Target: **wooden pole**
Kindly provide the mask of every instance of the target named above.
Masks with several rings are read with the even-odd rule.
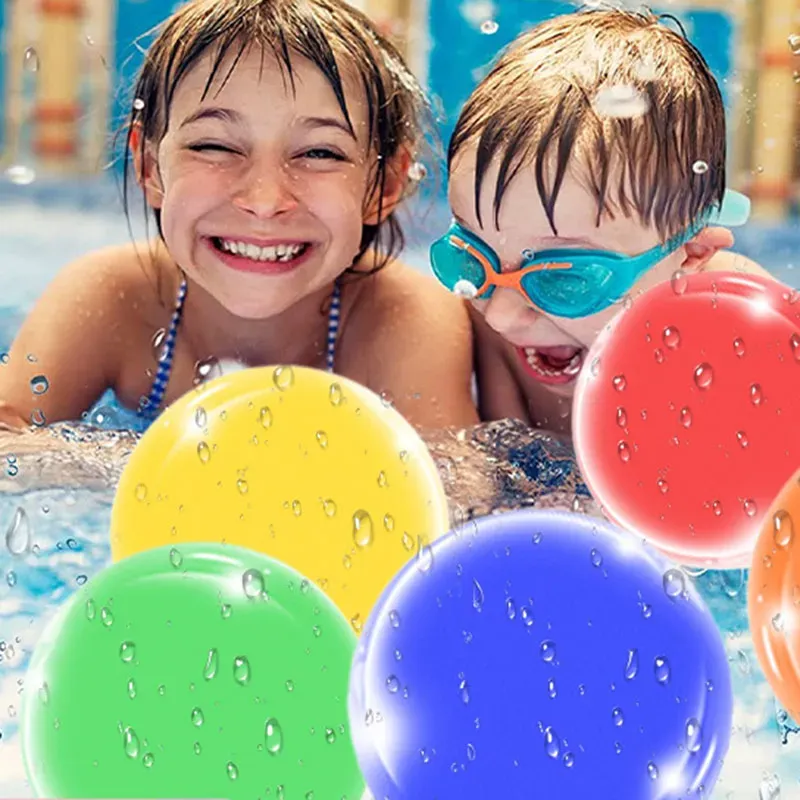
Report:
[[[82,0],[39,0],[38,7],[40,18],[40,65],[34,114],[35,128],[33,147],[43,170],[56,173],[75,172],[79,165],[78,121],[81,112],[79,103],[81,26],[84,9]]]

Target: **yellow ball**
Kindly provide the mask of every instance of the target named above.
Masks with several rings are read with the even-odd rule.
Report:
[[[427,561],[427,545],[448,529],[447,502],[439,475],[427,448],[412,426],[371,391],[352,381],[311,368],[283,366],[249,369],[219,378],[175,401],[149,428],[133,452],[118,486],[111,517],[112,556],[115,561],[146,549],[189,542],[225,542],[265,553],[315,581],[343,611],[357,633],[378,597],[402,566],[415,555]]]

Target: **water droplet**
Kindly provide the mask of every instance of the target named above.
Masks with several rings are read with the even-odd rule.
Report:
[[[774,630],[778,633],[783,632],[785,626],[785,622],[783,617],[781,613],[778,613],[772,617],[771,622]]]
[[[392,627],[396,629],[400,627],[400,614],[395,610],[389,611],[389,620]]]
[[[506,601],[506,613],[509,620],[513,620],[516,615],[516,609],[515,604],[512,598],[508,598]]]
[[[114,620],[112,612],[106,607],[102,607],[100,614],[102,624],[106,627],[112,627]]]
[[[397,693],[400,688],[400,683],[398,678],[394,675],[390,675],[386,680],[386,684],[387,688],[390,693]]]
[[[793,357],[796,361],[800,361],[800,334],[796,333],[791,334],[790,341],[790,349]]]
[[[602,555],[598,550],[593,548],[590,553],[591,562],[595,567],[599,567],[603,564],[603,560]]]
[[[197,445],[197,453],[201,463],[208,463],[211,456],[211,452],[209,447],[206,442],[202,441]]]
[[[191,713],[191,721],[194,726],[199,727],[203,725],[204,721],[204,716],[202,711],[199,707],[195,707]]]
[[[700,722],[695,718],[691,718],[686,723],[686,748],[691,753],[695,753],[699,751],[702,743]]]
[[[93,620],[96,615],[96,608],[95,604],[93,600],[89,599],[86,603],[85,608],[85,615],[88,620]]]
[[[242,584],[245,595],[249,598],[253,599],[261,597],[265,592],[265,587],[263,575],[258,569],[247,569],[242,576]]]
[[[228,762],[226,766],[226,770],[228,777],[232,781],[238,780],[238,769],[234,762]]]
[[[297,517],[301,516],[302,512],[302,506],[300,501],[296,499],[292,501],[291,507],[293,514]]]
[[[121,660],[126,663],[130,663],[135,657],[135,643],[128,641],[121,643],[119,654]]]
[[[551,678],[548,681],[548,695],[551,699],[555,699],[557,696],[557,691],[556,687],[555,680]]]
[[[746,448],[749,444],[749,442],[745,432],[739,430],[736,434],[737,441],[742,448]]]
[[[783,548],[788,547],[792,541],[793,537],[793,521],[791,516],[784,510],[777,510],[773,516],[773,536],[776,546]]]
[[[245,494],[248,492],[249,488],[248,484],[246,480],[242,478],[238,478],[236,484],[237,489],[240,494]]]
[[[565,767],[570,768],[574,765],[575,761],[574,754],[570,752],[566,752],[561,760]]]
[[[477,580],[473,579],[473,606],[479,613],[482,609],[484,600],[484,592]]]
[[[476,747],[471,743],[467,743],[467,757],[469,761],[474,761],[476,757]]]
[[[618,406],[616,413],[616,421],[618,426],[622,428],[626,427],[628,422],[626,413],[624,408]]]
[[[624,716],[622,711],[619,707],[615,707],[612,711],[612,720],[615,726],[622,726],[624,722]]]
[[[642,616],[646,619],[649,619],[652,615],[652,607],[650,604],[643,602],[641,605]]]
[[[793,55],[800,55],[800,35],[796,34],[790,34],[788,38],[788,43]]]
[[[628,654],[624,672],[626,680],[632,680],[637,676],[639,668],[639,660],[638,649],[633,649],[628,651]]]
[[[686,590],[685,579],[682,571],[675,568],[671,568],[664,573],[662,582],[665,594],[673,600],[683,594]]]
[[[351,557],[347,554],[346,553],[343,557],[343,565],[346,569],[350,569],[352,566],[352,561]]]
[[[361,633],[363,626],[363,622],[361,619],[360,614],[356,613],[350,620],[351,626],[356,633],[359,634]]]
[[[654,666],[654,674],[658,683],[664,685],[668,683],[671,676],[671,672],[668,660],[662,656],[655,657]]]
[[[748,517],[754,517],[757,513],[757,506],[756,502],[752,499],[745,499],[743,503],[743,509],[745,513]]]
[[[339,383],[332,383],[329,390],[329,397],[330,403],[334,406],[339,406],[343,401],[343,394],[341,386]]]
[[[38,54],[35,48],[30,46],[25,48],[23,56],[23,70],[33,73],[38,72],[40,64]]]
[[[416,161],[410,165],[407,173],[410,180],[414,182],[420,182],[426,178],[428,171],[425,165],[422,162]]]
[[[459,684],[459,688],[461,699],[464,704],[468,704],[470,700],[469,691],[469,687],[466,679],[462,679]]]
[[[387,532],[392,532],[395,526],[395,522],[394,517],[390,514],[385,514],[383,521],[384,527]]]
[[[135,497],[137,501],[142,502],[146,499],[148,491],[145,484],[139,483],[135,489]]]
[[[657,766],[654,762],[649,762],[647,766],[648,777],[649,776],[651,780],[657,780],[659,776],[659,772]]]
[[[702,160],[698,160],[693,163],[692,168],[693,173],[697,175],[702,175],[707,173],[709,169],[708,163]]]
[[[216,675],[218,667],[218,652],[216,648],[213,648],[209,650],[206,663],[204,668],[203,675],[205,680],[212,680]]]
[[[685,272],[679,269],[671,276],[671,287],[674,293],[679,296],[683,295],[686,291],[688,287],[688,279]]]
[[[288,692],[292,692],[294,689],[294,682],[290,679],[286,681],[285,685],[286,689]]]
[[[294,384],[294,372],[292,366],[277,366],[273,372],[273,381],[275,386],[281,391],[286,391]]]
[[[234,678],[240,685],[244,685],[248,683],[250,679],[250,667],[248,659],[244,656],[237,656],[234,660]]]
[[[548,663],[552,663],[555,659],[556,655],[556,647],[554,642],[550,640],[544,640],[540,646],[540,654],[543,660]]]
[[[763,395],[762,390],[759,384],[753,384],[750,388],[750,400],[753,405],[758,406],[762,403],[763,399]]]
[[[6,532],[5,540],[7,549],[12,556],[19,556],[24,554],[30,550],[31,542],[31,530],[29,520],[26,512],[22,507],[18,507],[15,512],[10,524]]]
[[[431,547],[422,537],[418,537],[418,550],[416,560],[416,565],[419,572],[426,573],[433,567],[433,551]]]
[[[273,422],[273,416],[270,408],[265,406],[260,409],[259,416],[259,422],[263,428],[267,429],[270,428]]]
[[[740,358],[744,356],[746,352],[745,344],[743,338],[737,337],[733,342],[733,347],[735,355]]]
[[[631,458],[631,450],[629,445],[625,442],[621,441],[618,445],[617,449],[620,460],[624,463],[628,463]]]
[[[544,739],[545,751],[548,756],[553,759],[558,758],[560,751],[561,743],[559,738],[555,731],[551,727],[547,727],[544,732]]]
[[[41,395],[46,393],[49,388],[49,383],[47,379],[44,375],[37,375],[31,379],[30,384],[31,390],[34,395]]]
[[[335,516],[337,509],[335,502],[331,499],[323,500],[323,510],[327,517],[331,517]]]
[[[207,415],[205,409],[201,406],[196,409],[194,418],[195,424],[199,429],[205,429],[207,422]]]
[[[627,382],[625,376],[620,374],[614,377],[612,381],[612,384],[615,390],[620,391],[624,391],[627,385]]]
[[[134,699],[136,696],[136,688],[134,680],[130,679],[127,684],[128,694],[130,699]]]
[[[283,746],[283,733],[280,725],[277,719],[271,718],[265,722],[265,746],[268,752],[276,756],[281,750]]]
[[[372,543],[373,539],[373,523],[369,513],[363,510],[357,510],[353,516],[353,540],[358,547],[366,547]]]
[[[221,611],[221,615],[223,619],[229,619],[232,610],[230,605],[223,603],[220,610]]]
[[[327,744],[331,744],[335,743],[336,739],[336,734],[334,730],[330,727],[326,727],[325,732],[325,737]]]
[[[718,517],[722,516],[723,512],[723,507],[721,501],[715,500],[712,504],[712,511],[714,515]]]
[[[171,548],[169,554],[169,559],[170,563],[173,568],[177,569],[181,566],[183,561],[183,557],[179,550],[175,548]]]
[[[137,758],[139,754],[139,749],[140,745],[138,737],[133,729],[129,727],[126,727],[123,733],[123,745],[125,754],[130,758]]]
[[[202,750],[201,746],[199,742],[195,742],[193,748],[194,752],[196,755],[200,755]]]
[[[607,85],[600,89],[595,96],[592,104],[595,112],[599,117],[620,118],[631,118],[643,116],[647,113],[650,103],[648,96],[632,85],[621,85]]]
[[[492,35],[496,33],[499,28],[499,24],[494,20],[489,19],[482,22],[480,28],[482,34],[487,35]]]
[[[705,390],[709,388],[713,382],[713,368],[707,363],[702,363],[694,370],[694,381],[698,388]]]

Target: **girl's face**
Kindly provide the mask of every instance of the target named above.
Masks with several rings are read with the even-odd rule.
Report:
[[[149,204],[161,210],[163,235],[171,255],[191,280],[201,285],[229,312],[241,318],[261,319],[271,317],[327,285],[352,264],[361,244],[362,226],[372,212],[364,206],[374,154],[369,152],[366,105],[356,83],[344,76],[346,99],[354,134],[350,130],[328,82],[316,66],[298,55],[292,58],[296,95],[276,61],[256,46],[241,57],[223,87],[219,87],[232,65],[232,60],[222,64],[206,97],[202,98],[212,65],[210,55],[199,62],[178,85],[170,111],[166,133],[157,148],[151,147],[142,169]]]

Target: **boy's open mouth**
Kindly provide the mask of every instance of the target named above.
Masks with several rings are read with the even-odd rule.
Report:
[[[567,384],[576,379],[584,363],[586,349],[570,345],[541,348],[521,347],[517,348],[519,355],[529,374],[540,382],[548,384]]]
[[[213,248],[223,259],[226,263],[235,268],[247,271],[266,272],[280,272],[287,271],[297,266],[312,247],[311,242],[294,242],[278,243],[266,246],[260,245],[250,242],[213,236],[208,238]]]

